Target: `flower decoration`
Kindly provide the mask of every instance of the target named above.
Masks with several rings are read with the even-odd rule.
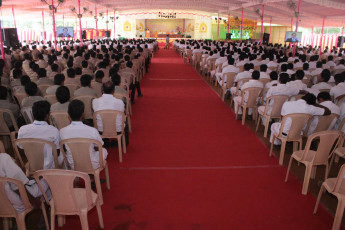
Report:
[[[82,18],[83,14],[87,12],[88,12],[88,8],[86,7],[81,8],[83,9],[83,12],[79,13],[81,14],[77,13],[77,11],[75,7],[72,7],[71,10],[71,12],[76,14],[77,18]]]

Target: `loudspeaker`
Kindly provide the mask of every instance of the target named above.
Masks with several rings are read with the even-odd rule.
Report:
[[[344,37],[343,36],[339,36],[338,38],[337,47],[341,47],[342,49],[344,42]]]
[[[2,36],[4,44],[4,46],[11,47],[19,47],[19,42],[17,34],[17,29],[15,28],[5,28],[3,29],[2,30]]]
[[[105,35],[106,37],[110,37],[111,35],[111,31],[105,31]]]
[[[263,44],[268,44],[269,42],[270,34],[266,33],[264,33],[263,36]]]
[[[226,40],[231,40],[231,37],[232,33],[226,33]]]
[[[82,39],[86,39],[86,31],[84,29],[82,32]]]

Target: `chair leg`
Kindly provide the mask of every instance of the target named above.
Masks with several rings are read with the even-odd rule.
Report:
[[[49,230],[49,223],[47,215],[46,210],[44,203],[44,201],[45,200],[41,199],[41,208],[43,215],[45,223],[45,224],[48,230]]]
[[[311,179],[315,179],[316,174],[317,166],[312,166],[311,175]]]
[[[81,222],[82,230],[89,230],[88,222],[87,211],[82,210],[79,215],[79,217]]]
[[[96,204],[97,213],[98,215],[99,223],[101,228],[104,229],[104,225],[102,213],[101,206],[99,202],[99,200]]]
[[[332,230],[336,230],[340,229],[340,227],[344,211],[345,205],[345,201],[340,198],[338,199],[338,203],[335,215],[333,224],[332,229]]]
[[[117,139],[118,143],[119,157],[119,161],[121,164],[122,160],[122,148],[121,141],[121,137],[118,137]]]
[[[51,230],[55,230],[55,218],[54,205],[52,205],[51,208],[50,218],[51,224],[50,223],[51,229]]]
[[[324,193],[325,189],[324,185],[322,184],[321,188],[318,195],[316,203],[314,209],[313,214],[316,214],[319,204],[320,201],[323,193]]]
[[[286,140],[282,140],[281,149],[280,151],[279,162],[280,165],[283,165],[285,150],[286,144]]]
[[[126,136],[124,135],[123,134],[121,138],[122,142],[122,145],[123,153],[126,153]]]
[[[25,230],[26,228],[25,219],[25,215],[21,214],[19,214],[18,216],[17,214],[16,220],[17,226],[19,230]]]
[[[256,131],[257,133],[258,129],[260,122],[261,116],[259,115],[258,121],[256,127]]]
[[[58,215],[58,227],[63,227],[64,225],[64,216],[60,215]]]
[[[3,218],[3,229],[5,230],[9,230],[9,222],[12,220],[9,218]]]
[[[325,176],[324,181],[328,178],[329,168],[328,170],[329,167],[327,163],[326,162],[325,169]]]
[[[304,179],[303,183],[302,192],[303,195],[307,195],[309,184],[309,183],[311,176],[312,170],[312,166],[305,165],[306,167]]]
[[[287,170],[286,177],[285,178],[285,182],[289,181],[288,180],[289,172],[290,171],[293,159],[293,157],[290,157],[289,164]]]
[[[241,107],[243,108],[242,111],[243,109],[242,114],[242,125],[246,124],[245,123],[246,116],[247,112],[247,107],[245,106]]]
[[[127,116],[127,120],[129,131],[129,133],[132,133],[132,129],[130,116]]]
[[[96,190],[100,200],[101,205],[103,205],[103,198],[101,186],[100,179],[99,171],[96,171],[94,175],[94,181],[96,186]]]
[[[267,137],[269,124],[270,119],[267,117],[266,116],[265,122],[264,137],[266,138]]]
[[[106,182],[106,186],[109,191],[110,189],[110,184],[109,175],[108,164],[105,165],[105,170]]]

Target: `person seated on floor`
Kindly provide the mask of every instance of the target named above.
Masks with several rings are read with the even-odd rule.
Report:
[[[264,89],[263,88],[264,86],[262,82],[259,81],[260,77],[260,72],[255,70],[252,74],[252,79],[242,85],[239,89],[238,96],[234,97],[234,103],[235,113],[237,113],[238,106],[241,102],[242,100],[241,91],[242,91],[248,88],[256,87]],[[246,103],[248,99],[249,95],[245,93],[244,98],[244,103]],[[238,114],[242,114],[242,110],[243,109],[239,108]],[[252,113],[252,109],[249,109],[248,112],[249,115],[253,114]]]
[[[317,104],[315,95],[309,93],[305,95],[300,99],[296,101],[288,101],[284,103],[281,111],[281,115],[283,116],[296,113],[300,113],[309,114],[315,116],[325,116],[331,114],[330,110],[326,107]],[[270,142],[272,143],[274,134],[278,134],[280,130],[281,124],[281,122],[274,122],[271,127],[271,131]],[[285,123],[282,134],[285,136],[288,134],[291,126],[291,121],[289,118]],[[274,144],[275,145],[280,145],[281,143],[280,139],[275,139]]]
[[[93,139],[99,141],[103,144],[103,141],[97,129],[94,128],[87,125],[83,124],[84,114],[84,109],[85,107],[83,102],[79,100],[72,100],[68,107],[68,113],[70,118],[72,122],[71,124],[61,129],[60,132],[61,140],[71,139],[72,138],[86,138]],[[90,150],[90,157],[92,165],[94,169],[98,169],[100,167],[99,160],[99,153],[97,148],[94,145]],[[72,169],[74,168],[74,163],[72,155],[69,149],[67,147],[66,156],[67,160]],[[104,147],[102,150],[103,154],[103,160],[106,160],[108,153]]]
[[[42,192],[34,179],[29,179],[22,170],[15,162],[15,161],[11,156],[6,153],[0,153],[0,177],[15,179],[21,181],[24,185],[25,189],[29,196],[31,196],[34,198],[38,198],[42,196]],[[7,183],[4,190],[10,202],[18,214],[26,210],[21,197],[20,197],[17,186],[11,183]],[[40,180],[40,185],[41,183],[43,189],[47,192],[49,188],[44,180]],[[46,194],[50,197],[50,191]]]
[[[330,90],[332,87],[328,82],[331,76],[330,70],[326,69],[322,71],[320,75],[317,76],[317,84],[316,84],[311,87],[312,89],[325,90]]]
[[[64,85],[65,77],[63,74],[56,74],[54,78],[54,85],[51,86],[46,89],[46,94],[49,95],[54,95],[56,92],[57,88],[61,87],[60,86]]]
[[[32,82],[30,82],[25,85],[25,91],[28,97],[24,98],[22,101],[21,107],[23,108],[26,107],[32,107],[34,103],[38,101],[41,101],[46,100],[43,97],[39,96],[39,91],[36,83]]]
[[[59,145],[60,139],[59,130],[53,126],[48,124],[50,110],[50,106],[49,102],[45,101],[38,101],[33,104],[32,108],[32,112],[34,120],[32,124],[25,125],[20,128],[18,132],[18,139],[27,138],[34,138],[46,140],[51,142],[55,144],[57,149],[59,150]],[[44,169],[52,169],[56,167],[54,161],[52,150],[51,146],[47,145],[44,148]],[[63,161],[63,155],[58,153],[58,162],[60,165]]]
[[[86,74],[82,75],[80,79],[81,86],[82,87],[74,91],[74,95],[75,97],[78,96],[88,95],[97,97],[97,92],[92,88],[91,87],[91,83],[92,77],[89,75]]]
[[[59,86],[56,91],[55,93],[57,101],[57,102],[52,105],[51,108],[51,112],[56,112],[60,111],[67,112],[69,104],[70,96],[70,92],[67,86]]]

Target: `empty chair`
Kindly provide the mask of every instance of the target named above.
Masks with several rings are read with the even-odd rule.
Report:
[[[87,214],[90,210],[96,206],[100,227],[104,228],[101,206],[101,202],[99,196],[91,190],[91,184],[89,176],[85,173],[65,170],[40,170],[35,173],[34,176],[41,190],[46,201],[51,206],[51,230],[55,230],[55,215],[78,215],[80,219],[82,228],[84,230],[89,230]],[[49,200],[47,195],[40,184],[41,177],[45,180],[49,186],[53,198]],[[83,180],[85,185],[85,188],[74,187],[74,183],[76,179]]]
[[[76,171],[85,172],[85,173],[94,175],[97,193],[99,197],[101,204],[103,204],[103,197],[101,188],[100,177],[100,171],[105,170],[106,181],[107,189],[110,189],[109,175],[107,162],[103,158],[103,150],[102,145],[100,141],[94,139],[82,138],[72,138],[70,139],[62,140],[60,143],[60,149],[63,154],[65,158],[67,158],[66,164],[72,169],[72,167],[69,163],[72,157],[73,165],[73,169]],[[93,156],[93,160],[97,158],[99,164],[99,168],[94,168],[92,160],[90,154],[90,148],[98,149],[92,154],[98,154],[97,156]],[[70,155],[67,155],[67,149],[70,153]]]
[[[117,139],[118,143],[119,155],[119,161],[122,162],[122,149],[123,147],[123,152],[126,153],[126,143],[124,130],[125,120],[125,114],[119,111],[113,110],[102,110],[94,113],[94,124],[96,129],[98,129],[97,122],[97,115],[100,116],[103,124],[103,131],[101,135],[102,138],[113,138]],[[116,130],[116,122],[118,118],[118,116],[122,116],[122,120],[121,133],[118,134]]]
[[[258,111],[259,115],[259,119],[257,123],[256,130],[257,132],[260,122],[261,119],[264,124],[264,136],[266,139],[268,131],[269,123],[271,119],[280,119],[281,117],[281,110],[283,105],[289,98],[288,96],[280,95],[275,95],[268,98],[267,99],[265,107],[263,111]],[[260,106],[259,109],[260,110]]]
[[[329,156],[333,153],[334,149],[333,148],[335,144],[337,145],[340,140],[341,135],[342,137],[342,132],[335,130],[328,131],[324,131],[313,134],[309,136],[304,150],[299,150],[294,152],[290,158],[286,176],[285,181],[287,183],[289,173],[293,159],[300,163],[304,164],[306,168],[305,173],[302,191],[302,194],[306,195],[307,194],[310,178],[315,175],[312,175],[312,171],[313,167],[316,167],[323,164],[326,168],[325,173],[325,179],[327,178],[328,172],[329,163],[328,162]],[[312,150],[311,147],[312,143],[316,145],[316,139],[318,142],[317,150]]]
[[[7,230],[8,228],[8,220],[7,218],[12,218],[12,217],[16,219],[17,226],[19,230],[24,230],[26,229],[25,220],[26,215],[34,209],[30,202],[25,188],[23,183],[19,180],[10,178],[2,177],[0,177],[0,198],[1,202],[0,209],[0,217],[6,218],[4,219],[3,218],[4,229]],[[25,210],[21,212],[17,212],[11,203],[7,196],[5,189],[6,184],[11,184],[15,185],[18,189],[18,193],[25,208]],[[46,224],[48,224],[48,219],[47,221],[46,214],[44,204],[42,201],[41,206],[41,207],[43,214],[44,215]]]
[[[281,123],[279,132],[278,134],[274,133],[273,135],[273,139],[271,143],[270,153],[269,156],[272,156],[273,152],[273,148],[274,142],[276,138],[282,141],[279,159],[279,164],[282,165],[283,163],[285,151],[286,142],[293,142],[294,146],[294,151],[297,150],[296,145],[298,142],[300,150],[302,147],[302,131],[304,127],[311,118],[312,120],[312,115],[307,114],[296,113],[292,114],[289,114],[284,116]],[[287,135],[283,134],[284,126],[289,122],[287,121],[291,121],[291,126]]]
[[[336,230],[340,229],[340,227],[345,207],[345,185],[344,181],[345,171],[345,165],[342,165],[338,174],[337,178],[329,178],[324,181],[321,186],[317,199],[314,210],[314,214],[316,214],[322,195],[325,191],[325,190],[336,197],[338,201],[337,207],[333,223],[332,230]]]
[[[69,116],[67,112],[59,111],[57,112],[51,112],[50,115],[50,120],[55,127],[60,130],[61,129],[67,126],[71,123]]]

